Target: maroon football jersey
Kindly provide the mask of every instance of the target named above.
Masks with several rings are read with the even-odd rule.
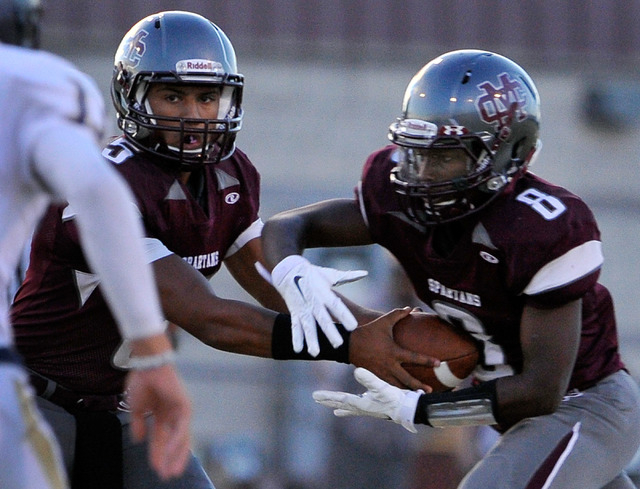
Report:
[[[519,339],[519,327],[525,299],[530,298],[545,306],[559,305],[579,298],[583,298],[582,333],[578,356],[569,388],[584,388],[623,367],[618,351],[617,334],[612,299],[606,288],[597,282],[602,261],[600,234],[592,212],[577,196],[530,173],[515,180],[486,208],[455,223],[433,227],[422,227],[409,220],[402,211],[389,177],[391,169],[395,166],[395,146],[388,146],[370,156],[363,170],[361,185],[356,192],[374,240],[389,250],[399,261],[408,275],[419,298],[432,307],[442,317],[465,328],[483,343],[483,360],[476,372],[478,379],[485,380],[518,372],[522,369],[522,354]],[[449,230],[455,230],[455,238],[447,248],[443,235]]]
[[[114,394],[122,391],[125,372],[111,366],[111,359],[121,340],[116,324],[83,255],[74,221],[62,218],[66,207],[51,207],[33,239],[29,270],[12,308],[12,321],[15,329],[16,345],[29,367],[66,387],[82,393]],[[245,154],[238,150],[229,158],[215,165],[205,165],[200,187],[190,189],[179,181],[177,171],[157,165],[146,153],[134,150],[120,137],[102,151],[129,183],[136,198],[147,236],[158,239],[169,249],[209,277],[218,271],[228,250],[242,232],[258,219],[260,178],[258,172]]]

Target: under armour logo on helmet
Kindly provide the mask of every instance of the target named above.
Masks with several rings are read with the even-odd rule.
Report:
[[[442,136],[461,136],[465,135],[469,133],[469,131],[466,127],[458,125],[444,125],[439,129],[438,134]]]

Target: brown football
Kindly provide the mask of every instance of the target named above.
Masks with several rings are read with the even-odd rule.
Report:
[[[395,323],[393,331],[394,339],[397,344],[409,350],[435,357],[441,360],[441,365],[435,369],[428,367],[412,364],[403,364],[404,368],[415,378],[432,387],[434,392],[439,392],[449,390],[455,387],[468,377],[477,365],[479,360],[479,351],[476,343],[470,334],[455,327],[433,314],[415,312]]]

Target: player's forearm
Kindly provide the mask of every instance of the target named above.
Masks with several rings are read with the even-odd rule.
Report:
[[[354,246],[372,244],[372,239],[356,204],[352,199],[332,199],[277,214],[266,222],[262,232],[263,246],[265,257],[271,268],[289,255],[302,254],[303,249],[321,247]]]
[[[165,333],[160,334],[137,339],[130,342],[131,351],[131,355],[143,357],[162,354],[173,349],[171,342]]]
[[[175,318],[173,321],[202,342],[213,348],[234,353],[280,360],[331,360],[345,363],[349,362],[350,333],[340,326],[340,332],[345,341],[341,347],[335,349],[319,330],[318,334],[320,345],[320,354],[314,358],[304,350],[297,354],[292,347],[291,324],[290,315],[281,314],[256,306],[237,301],[218,299],[217,305],[209,309],[208,318],[202,317],[202,310],[189,321],[181,324]]]
[[[249,304],[237,301],[220,299],[217,306],[209,309],[208,317],[194,320],[184,325],[180,324],[184,329],[209,346],[216,349],[234,353],[265,358],[272,358],[272,347],[271,343],[273,326],[277,313]]]
[[[134,370],[146,371],[156,369],[168,365],[172,365],[175,361],[175,353],[170,340],[167,334],[163,333],[130,341],[131,354],[127,363],[128,367]]]
[[[497,397],[499,401],[500,421],[501,426],[507,428],[526,418],[541,416],[553,413],[559,405],[566,391],[566,387],[562,390],[552,389],[553,382],[549,380],[550,376],[534,378],[531,382],[528,377],[519,374],[498,379],[496,386]]]
[[[270,270],[281,261],[288,256],[293,255],[300,255],[304,252],[305,247],[302,241],[304,236],[304,219],[291,215],[287,212],[283,212],[270,219],[266,222],[262,231],[262,243],[265,260]]]
[[[421,424],[426,424],[437,427],[482,425],[486,424],[495,425],[501,430],[505,430],[522,420],[527,418],[551,414],[557,409],[558,403],[551,397],[542,393],[538,395],[532,394],[528,395],[515,387],[518,383],[517,376],[510,376],[483,383],[476,386],[442,393],[426,394],[420,397],[416,411],[415,422]]]
[[[206,344],[214,348],[235,353],[268,358],[312,360],[312,357],[295,353],[292,348],[291,325],[289,316],[258,306],[239,301],[224,299],[217,296],[209,282],[197,271],[178,256],[171,254],[153,262],[156,280],[166,318]],[[338,352],[328,343],[321,347],[321,354],[317,359],[332,359],[348,362],[348,332],[344,331],[345,349]],[[319,332],[318,337],[325,341],[325,335]],[[276,317],[280,318],[276,326]]]
[[[379,311],[367,308],[356,303],[336,292],[336,296],[337,294],[349,309],[357,320],[359,325],[363,325],[369,323],[374,320],[378,318],[384,314],[384,312]]]

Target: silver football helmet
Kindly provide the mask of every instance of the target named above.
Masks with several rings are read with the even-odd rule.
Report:
[[[184,171],[205,163],[215,163],[230,156],[234,152],[236,135],[241,128],[243,115],[241,106],[244,78],[237,70],[235,53],[231,43],[223,31],[209,20],[197,14],[181,11],[165,11],[146,17],[133,26],[123,39],[116,52],[111,88],[111,95],[117,114],[118,124],[129,141],[136,147],[177,163]],[[216,119],[196,119],[161,116],[153,113],[147,100],[149,88],[154,83],[212,85],[220,88],[220,107]],[[179,132],[181,142],[179,146],[169,146],[150,137],[154,131],[170,131]],[[186,150],[185,143],[189,134],[197,134],[203,138],[199,150]]]
[[[540,105],[537,89],[528,74],[514,62],[498,54],[477,50],[458,50],[441,55],[424,66],[412,79],[405,92],[401,117],[389,127],[389,139],[398,146],[398,165],[392,170],[391,179],[408,217],[423,226],[438,224],[462,218],[481,209],[500,193],[508,182],[525,171],[540,145],[539,138]],[[428,182],[421,178],[424,155],[437,149],[462,149],[470,157],[466,175],[451,180]]]

